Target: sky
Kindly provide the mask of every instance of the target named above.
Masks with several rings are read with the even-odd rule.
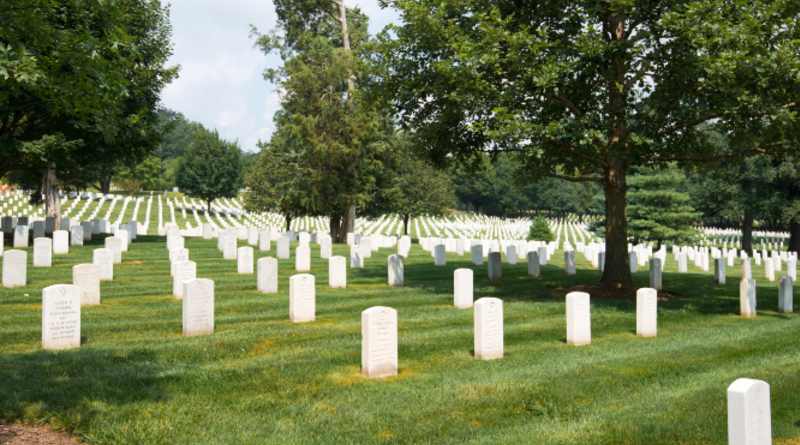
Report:
[[[257,144],[258,140],[268,140],[274,128],[272,117],[279,107],[279,99],[274,87],[263,78],[264,68],[280,65],[280,58],[274,54],[267,56],[253,46],[254,41],[250,34],[251,24],[263,32],[273,29],[277,20],[272,0],[172,0],[170,10],[172,28],[173,55],[169,61],[169,65],[180,65],[179,77],[166,87],[162,94],[162,105],[185,115],[188,119],[200,122],[208,128],[217,130],[224,139],[238,142],[241,148],[247,151],[258,151]],[[370,33],[375,34],[388,24],[397,20],[397,12],[391,9],[380,9],[377,0],[346,0],[347,6],[358,6],[370,19]]]

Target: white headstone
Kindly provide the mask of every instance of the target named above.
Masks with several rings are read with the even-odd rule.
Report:
[[[96,305],[101,303],[99,268],[95,265],[90,263],[74,265],[72,271],[72,277],[73,285],[77,286],[81,292],[80,301],[81,305]]]
[[[259,251],[269,251],[271,248],[271,234],[269,230],[260,230],[259,233]]]
[[[587,345],[591,343],[591,323],[590,294],[583,292],[569,292],[566,297],[567,336],[567,343],[571,345]]]
[[[99,277],[100,281],[108,281],[113,280],[114,257],[113,253],[110,249],[101,248],[93,250],[93,264],[98,267]]]
[[[34,238],[33,249],[33,267],[52,267],[52,239],[44,237]]]
[[[756,281],[752,279],[744,279],[740,281],[740,316],[748,318],[755,317],[757,314],[757,310]]]
[[[253,247],[249,246],[238,247],[237,258],[237,272],[240,274],[254,274],[254,252]]]
[[[503,301],[497,298],[485,297],[476,301],[474,305],[474,355],[476,359],[487,360],[502,358],[504,351],[503,318]]]
[[[779,289],[779,311],[785,313],[793,313],[793,280],[788,276],[783,276],[780,282]]]
[[[639,288],[636,294],[636,331],[638,336],[643,337],[655,337],[657,334],[657,290],[653,288]]]
[[[185,248],[181,248],[179,249],[169,250],[170,268],[170,272],[171,276],[174,276],[175,265],[177,262],[186,261],[190,260],[189,250]]]
[[[113,264],[120,264],[122,261],[122,240],[114,236],[105,238],[105,248],[111,251],[113,256]]]
[[[724,285],[726,281],[726,272],[725,268],[726,266],[724,258],[714,258],[714,282],[718,285]]]
[[[290,238],[286,235],[282,235],[277,241],[277,255],[278,259],[289,259],[290,255]]]
[[[193,261],[182,261],[180,262],[175,262],[175,268],[173,278],[173,296],[180,299],[184,297],[184,283],[188,281],[195,280],[197,277],[197,264]]]
[[[227,233],[222,239],[222,243],[223,259],[228,260],[236,260],[238,251],[238,240],[236,235],[231,233]]]
[[[565,251],[564,254],[565,267],[565,271],[567,275],[576,275],[576,266],[575,251]]]
[[[473,282],[474,274],[472,269],[462,268],[454,270],[454,306],[460,309],[466,309],[473,306]]]
[[[326,236],[320,240],[320,258],[325,259],[329,259],[332,254],[332,242],[330,238]]]
[[[398,328],[397,311],[391,308],[377,306],[364,310],[361,315],[362,325],[362,373],[366,376],[372,378],[382,378],[397,375],[398,369]]]
[[[179,234],[169,234],[167,237],[167,247],[170,251],[178,249],[183,249],[185,245],[185,241],[183,237]]]
[[[263,257],[257,260],[257,290],[264,293],[278,293],[278,262],[276,258],[270,257]]]
[[[387,263],[388,286],[403,286],[404,282],[404,266],[402,257],[398,255],[394,254],[388,257]]]
[[[446,252],[444,244],[437,244],[434,248],[434,264],[437,266],[444,266],[446,263]]]
[[[8,288],[27,286],[27,252],[20,250],[8,250],[3,253],[2,277],[3,287]]]
[[[290,308],[290,320],[295,323],[307,322],[315,320],[316,297],[315,296],[315,277],[310,274],[297,274],[290,277],[290,294],[289,298]]]
[[[63,284],[58,284],[47,287],[42,290],[42,347],[46,350],[60,350],[80,347],[81,321],[81,290],[78,286]]]
[[[69,253],[69,232],[64,230],[57,230],[53,232],[53,246],[52,250],[54,255],[63,255]]]
[[[534,277],[540,277],[540,269],[539,256],[536,250],[528,252],[527,257],[528,275]]]
[[[501,256],[499,252],[490,252],[488,258],[488,277],[491,282],[496,282],[502,278],[502,269]]]
[[[517,264],[518,259],[517,250],[517,246],[512,244],[511,244],[506,247],[506,259],[508,263],[509,264],[513,265]]]
[[[775,265],[774,261],[770,260],[769,258],[765,258],[764,264],[765,268],[765,275],[767,279],[771,282],[774,282],[776,277],[775,276]]]
[[[250,246],[257,246],[259,243],[259,233],[257,228],[255,227],[248,227],[247,241]]]
[[[662,290],[662,263],[660,258],[651,258],[649,262],[649,273],[650,287],[657,290]]]
[[[73,246],[82,246],[84,241],[84,230],[83,226],[79,225],[74,226],[70,227],[70,244]]]
[[[346,288],[347,284],[346,258],[341,256],[331,256],[328,261],[329,287],[332,288]]]
[[[745,378],[739,378],[730,385],[727,390],[727,409],[728,445],[770,445],[772,441],[770,395],[769,385],[763,381]]]
[[[209,335],[213,333],[214,329],[214,314],[215,310],[214,281],[210,279],[194,279],[183,283],[182,318],[182,328],[184,336],[190,336]]]
[[[307,272],[311,270],[310,257],[310,248],[308,243],[299,243],[296,249],[295,256],[295,272]]]
[[[483,245],[479,243],[471,246],[470,250],[471,254],[471,257],[473,265],[483,265]]]
[[[363,259],[360,255],[357,246],[350,246],[350,267],[354,269],[363,268]]]
[[[213,239],[214,235],[214,230],[212,225],[208,223],[204,223],[202,226],[202,237],[204,240],[208,240]]]

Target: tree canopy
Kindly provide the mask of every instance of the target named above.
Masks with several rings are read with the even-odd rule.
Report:
[[[603,284],[614,289],[631,287],[627,249],[626,192],[628,171],[635,166],[713,159],[717,154],[701,128],[711,122],[725,122],[727,132],[744,125],[772,136],[770,144],[737,144],[737,155],[761,150],[777,151],[788,147],[780,132],[796,122],[799,56],[796,2],[790,0],[741,2],[711,1],[615,0],[600,2],[538,2],[522,8],[514,1],[394,0],[389,2],[401,12],[402,23],[383,34],[383,53],[377,64],[382,68],[386,95],[402,122],[435,158],[468,157],[480,152],[511,151],[521,153],[532,178],[544,175],[600,183],[605,194],[606,250]]]
[[[207,204],[207,210],[211,212],[211,204],[215,199],[235,197],[242,186],[241,179],[241,170],[240,149],[234,144],[220,139],[218,133],[198,130],[180,163],[176,176],[177,184],[183,192],[191,196],[203,199]]]

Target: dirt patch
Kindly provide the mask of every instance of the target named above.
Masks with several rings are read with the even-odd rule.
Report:
[[[46,427],[40,426],[31,426],[15,424],[11,425],[0,424],[0,444],[7,445],[80,445],[80,442],[65,433],[54,431]]]
[[[577,285],[569,288],[559,288],[555,289],[558,294],[565,295],[570,292],[576,291],[589,293],[592,298],[635,301],[636,297],[636,289],[624,290],[612,289],[599,285]],[[667,301],[681,297],[678,295],[663,291],[658,291],[658,301]]]
[[[123,264],[134,265],[143,265],[145,261],[141,260],[129,260],[127,261],[123,261]]]

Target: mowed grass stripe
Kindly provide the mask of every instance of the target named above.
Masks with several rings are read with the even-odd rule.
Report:
[[[293,272],[293,259],[280,261],[279,294],[265,296],[255,291],[255,275],[237,275],[235,261],[223,261],[214,241],[187,240],[191,258],[198,263],[198,275],[216,281],[216,333],[210,337],[181,338],[181,303],[171,296],[168,256],[163,238],[147,236],[132,244],[123,264],[115,267],[115,282],[103,284],[103,305],[83,308],[83,334],[87,340],[80,350],[57,353],[40,352],[41,286],[71,280],[71,265],[90,261],[93,246],[73,249],[68,257],[57,257],[53,269],[31,270],[31,286],[17,290],[0,290],[0,391],[0,416],[8,420],[44,421],[74,432],[90,443],[561,443],[725,443],[725,387],[738,376],[763,378],[773,386],[773,427],[778,438],[797,437],[798,395],[798,316],[778,314],[774,285],[759,280],[759,316],[755,321],[738,318],[738,277],[729,270],[727,286],[715,288],[708,273],[676,274],[670,258],[664,279],[666,289],[678,297],[660,303],[658,339],[640,339],[635,336],[635,305],[627,301],[592,301],[593,345],[579,348],[565,345],[564,293],[571,285],[594,282],[599,275],[579,254],[577,277],[565,277],[561,251],[555,254],[540,279],[528,278],[524,261],[515,266],[504,265],[504,279],[498,287],[488,284],[485,266],[475,267],[476,297],[495,296],[504,299],[506,358],[483,363],[472,359],[472,311],[452,308],[452,272],[458,267],[471,267],[467,257],[448,256],[447,267],[433,267],[430,255],[415,245],[406,264],[406,287],[392,289],[385,285],[387,249],[375,253],[364,270],[348,270],[348,289],[327,289],[327,264],[312,247],[312,269],[317,285],[317,322],[297,326],[288,321],[288,278]],[[374,305],[394,306],[399,312],[400,376],[383,381],[370,381],[360,376],[360,311]],[[634,277],[641,286],[647,283],[646,269]],[[335,254],[347,256],[347,246],[335,246]],[[256,257],[275,254],[271,252],[256,252]]]

